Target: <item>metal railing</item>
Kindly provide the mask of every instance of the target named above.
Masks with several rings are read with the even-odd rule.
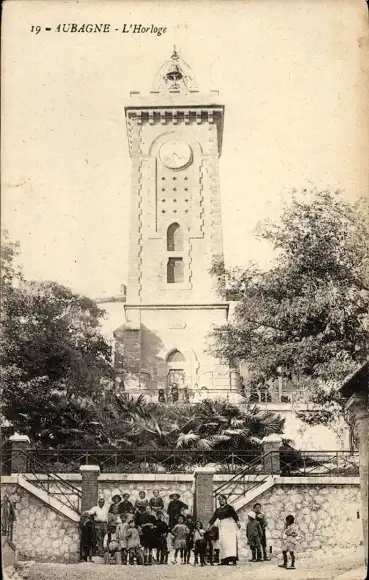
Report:
[[[224,493],[228,498],[228,503],[231,504],[235,503],[240,496],[245,496],[246,493],[265,482],[271,473],[266,473],[265,465],[270,464],[272,459],[271,452],[257,457],[245,468],[241,469],[232,477],[218,487],[213,492],[214,498]]]
[[[10,500],[5,493],[1,501],[1,535],[6,536],[8,540],[13,541],[13,532],[14,522],[16,518],[15,513],[15,509],[13,504]]]
[[[279,451],[280,468],[279,474],[283,476],[296,477],[308,476],[310,477],[333,476],[355,477],[359,475],[359,453],[355,452],[343,450],[337,451],[292,451]],[[271,452],[275,454],[279,452]]]
[[[26,466],[27,480],[37,487],[45,491],[50,496],[54,497],[62,504],[76,512],[81,514],[81,501],[82,495],[81,490],[50,470],[50,466],[45,463],[38,460],[31,451],[16,450],[20,454],[26,459]]]
[[[209,450],[178,449],[145,450],[140,449],[124,450],[120,451],[115,449],[86,449],[82,451],[74,449],[54,450],[31,449],[27,452],[29,459],[28,464],[30,473],[37,469],[37,462],[44,464],[54,473],[79,472],[79,465],[99,464],[101,472],[138,473],[192,473],[195,467],[202,467],[212,464],[219,473],[234,473],[254,460],[258,453],[257,451],[243,450],[236,451],[220,450]]]

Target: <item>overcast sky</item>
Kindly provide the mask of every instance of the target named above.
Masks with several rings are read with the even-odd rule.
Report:
[[[114,294],[126,280],[130,201],[130,159],[128,154],[124,110],[131,90],[149,91],[158,68],[170,55],[174,42],[184,60],[190,64],[200,90],[218,89],[226,108],[222,157],[220,161],[225,256],[228,264],[243,266],[250,258],[266,265],[271,256],[269,250],[254,240],[253,231],[259,220],[279,213],[282,198],[288,199],[291,189],[315,186],[345,189],[349,196],[366,192],[368,144],[363,108],[363,38],[368,23],[364,1],[294,1],[162,2],[52,2],[9,1],[4,4],[3,41],[3,151],[3,221],[13,239],[20,240],[25,273],[28,278],[56,280],[93,297]],[[55,33],[57,24],[72,23],[110,23],[114,31],[108,34]],[[169,31],[161,36],[120,34],[114,30],[125,23],[166,26]],[[31,33],[31,26],[52,27],[50,32]]]

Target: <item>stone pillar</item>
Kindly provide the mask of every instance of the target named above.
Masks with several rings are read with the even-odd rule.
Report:
[[[351,409],[354,413],[359,439],[360,482],[361,504],[361,512],[363,531],[365,566],[368,564],[368,490],[369,464],[369,422],[368,397],[361,394],[355,395],[354,393],[346,403],[346,409]]]
[[[203,467],[205,468],[196,468],[194,475],[194,481],[195,487],[194,496],[195,517],[201,521],[205,527],[213,514],[214,510],[213,485],[213,476],[215,471],[212,469]]]
[[[263,449],[264,459],[264,472],[270,474],[280,474],[280,454],[279,450],[282,443],[282,440],[280,436],[276,434],[272,434],[263,438]]]
[[[94,506],[97,505],[98,497],[98,478],[100,471],[100,467],[97,465],[80,465],[80,470],[82,477],[81,494],[82,492],[81,505],[81,512],[89,510]]]
[[[30,445],[30,440],[28,436],[15,433],[14,435],[10,436],[9,440],[11,444],[11,473],[26,473],[28,465],[28,460],[27,456],[21,453],[28,450]]]

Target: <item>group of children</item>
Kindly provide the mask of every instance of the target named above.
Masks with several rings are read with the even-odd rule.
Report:
[[[253,505],[253,511],[248,512],[248,520],[246,528],[247,543],[251,551],[251,562],[255,562],[265,560],[269,560],[267,553],[266,534],[267,521],[265,516],[262,512],[260,502]],[[282,536],[283,544],[282,548],[283,560],[283,564],[278,566],[282,568],[295,569],[295,555],[298,539],[298,531],[293,515],[286,516],[285,527]],[[288,566],[288,553],[292,563]]]
[[[166,514],[164,512],[164,503],[158,491],[154,490],[152,499],[147,500],[145,492],[141,491],[134,504],[129,501],[129,494],[123,494],[123,500],[118,493],[114,494],[107,513],[105,532],[102,538],[102,550],[105,563],[151,565],[155,559],[157,564],[167,564],[170,551],[174,550],[173,565],[179,561],[183,564],[189,564],[193,552],[195,565],[199,563],[203,566],[207,563],[205,556],[208,551],[211,564],[219,560],[219,552],[217,548],[218,528],[214,526],[210,529],[204,530],[201,521],[195,522],[192,515],[186,513],[188,506],[180,501],[180,495],[176,493],[171,494]],[[93,554],[99,551],[98,547],[100,522],[95,525],[94,518],[98,512],[98,508],[93,508],[89,511],[83,513],[81,523],[81,561],[92,561]]]

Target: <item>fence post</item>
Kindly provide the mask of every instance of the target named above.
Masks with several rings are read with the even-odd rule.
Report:
[[[201,521],[205,527],[213,514],[214,510],[213,487],[213,477],[215,470],[211,468],[202,467],[195,469],[194,476],[194,505],[195,517]]]
[[[263,454],[267,455],[264,459],[264,469],[265,473],[272,474],[280,474],[280,452],[279,450],[282,443],[282,440],[280,436],[276,434],[272,434],[263,438],[262,442],[263,444]]]
[[[89,510],[97,504],[98,498],[98,478],[100,471],[100,467],[97,465],[80,465],[80,471],[82,476],[81,495],[81,512]]]
[[[27,456],[21,453],[28,450],[30,446],[30,438],[26,435],[22,435],[18,433],[14,433],[9,439],[11,446],[11,473],[27,473],[28,460]]]

